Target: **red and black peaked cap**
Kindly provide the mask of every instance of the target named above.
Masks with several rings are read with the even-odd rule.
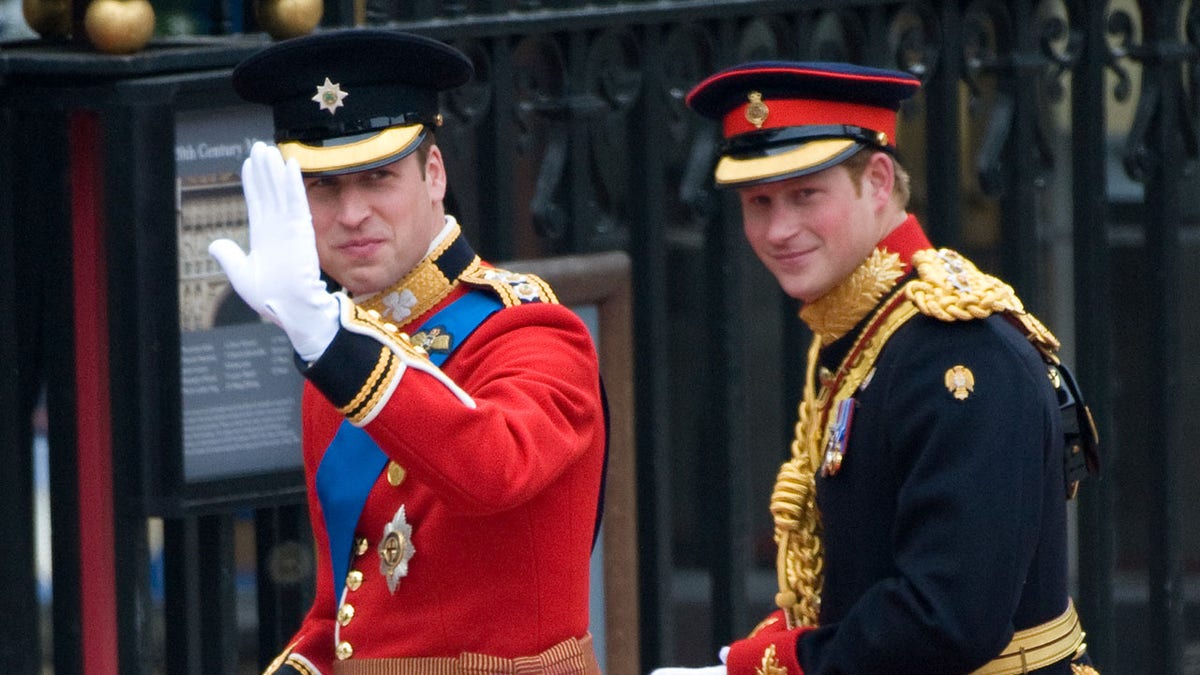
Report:
[[[278,42],[246,58],[233,70],[233,88],[243,100],[272,106],[276,143],[285,158],[296,158],[305,175],[329,175],[369,169],[402,158],[419,146],[427,129],[440,125],[438,93],[464,84],[474,75],[471,61],[455,48],[433,39],[394,30],[354,28],[322,32]]]
[[[713,74],[692,89],[684,102],[698,113],[721,122],[725,140],[714,174],[718,187],[737,187],[787,179],[820,171],[842,162],[867,145],[894,152],[896,118],[901,102],[915,94],[921,82],[909,73],[843,63],[764,61],[738,65]]]

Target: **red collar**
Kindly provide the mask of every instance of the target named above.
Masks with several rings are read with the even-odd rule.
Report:
[[[915,252],[933,247],[914,214],[908,214],[907,218],[881,241],[877,247],[898,254],[905,266],[905,272],[909,271],[911,258]]]

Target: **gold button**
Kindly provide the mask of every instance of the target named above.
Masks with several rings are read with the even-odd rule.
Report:
[[[348,641],[341,641],[336,648],[336,655],[339,660],[345,660],[350,658],[353,654],[353,647]]]
[[[388,463],[387,474],[387,479],[390,485],[394,486],[398,486],[404,481],[406,474],[405,469],[397,463],[393,461]]]
[[[352,570],[347,574],[346,581],[346,585],[350,591],[356,591],[362,584],[364,577],[363,573],[358,570]]]
[[[364,537],[362,538],[357,538],[355,544],[355,554],[359,556],[363,555],[367,551],[369,547],[369,541]]]
[[[347,603],[342,605],[339,609],[337,617],[339,623],[342,627],[348,625],[353,618],[355,613],[354,605]]]

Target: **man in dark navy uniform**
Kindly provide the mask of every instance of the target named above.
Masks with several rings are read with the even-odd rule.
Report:
[[[694,87],[685,100],[694,110],[721,123],[725,142],[713,174],[719,187],[736,189],[741,203],[745,237],[786,294],[802,302],[800,317],[814,334],[791,455],[780,469],[770,505],[778,547],[779,610],[730,647],[721,666],[702,670],[740,675],[1088,673],[1083,632],[1068,593],[1066,505],[1096,444],[1089,417],[1057,355],[1055,336],[1024,309],[1011,288],[951,250],[932,248],[915,217],[907,213],[908,177],[894,155],[896,116],[901,103],[918,89],[919,81],[905,73],[831,63],[757,62],[720,71]]]
[[[588,632],[589,563],[598,510],[606,433],[597,357],[587,326],[538,277],[496,269],[476,256],[444,204],[449,177],[433,133],[441,123],[437,95],[470,79],[472,64],[462,53],[437,41],[396,31],[358,29],[327,32],[277,43],[244,60],[233,72],[233,85],[241,97],[273,108],[276,148],[256,143],[241,173],[248,208],[250,253],[226,239],[209,247],[240,296],[259,313],[285,329],[303,376],[303,454],[317,559],[315,600],[302,625],[266,672],[283,674],[536,673],[598,675],[599,669]],[[332,293],[320,276],[322,271],[343,289]]]

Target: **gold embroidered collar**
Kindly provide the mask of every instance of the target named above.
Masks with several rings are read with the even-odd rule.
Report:
[[[847,279],[820,298],[804,305],[798,315],[820,340],[822,346],[827,346],[846,334],[873,310],[884,296],[904,273],[904,266],[898,255],[877,247],[872,253]]]
[[[384,320],[392,323],[401,328],[414,319],[423,315],[445,298],[459,285],[461,274],[479,265],[480,260],[461,233],[461,227],[454,221],[451,229],[441,243],[396,284],[380,292],[355,300],[358,305],[364,309],[378,311]]]

